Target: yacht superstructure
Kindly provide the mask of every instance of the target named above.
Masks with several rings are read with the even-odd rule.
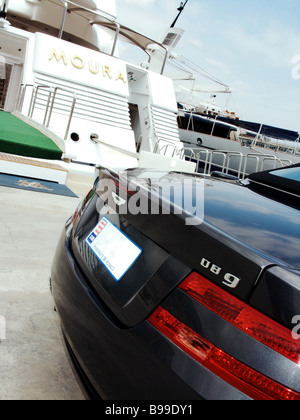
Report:
[[[0,43],[1,67],[5,75],[0,94],[3,98],[0,106],[2,111],[11,113],[50,137],[60,148],[65,162],[75,162],[92,165],[103,165],[113,168],[125,168],[137,166],[167,168],[194,171],[195,165],[183,159],[183,145],[180,140],[177,122],[177,104],[172,80],[162,75],[168,51],[166,47],[118,23],[116,17],[114,1],[96,0],[67,1],[53,0],[9,0],[2,3],[2,18],[0,22]],[[148,55],[148,62],[143,67],[126,62],[118,58],[118,49],[120,41],[125,41],[142,49]]]

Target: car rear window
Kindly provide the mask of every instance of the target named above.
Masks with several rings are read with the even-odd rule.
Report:
[[[270,174],[275,176],[290,180],[299,182],[300,184],[300,167],[292,167],[294,168],[290,168],[282,169],[278,171],[274,171],[270,172]],[[299,183],[299,187],[300,189],[300,185]]]
[[[249,176],[249,180],[258,183],[263,186],[277,189],[286,194],[293,194],[300,198],[300,164],[292,166],[258,173],[254,173]]]

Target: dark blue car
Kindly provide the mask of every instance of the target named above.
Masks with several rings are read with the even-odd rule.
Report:
[[[111,400],[262,400],[300,400],[300,164],[292,167],[251,175],[245,182],[216,172],[209,176],[180,174],[137,169],[118,174],[104,168],[99,168],[99,179],[73,216],[66,224],[58,246],[51,273],[51,288],[68,350],[90,397]]]

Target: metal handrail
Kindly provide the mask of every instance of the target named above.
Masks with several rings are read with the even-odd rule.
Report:
[[[50,124],[50,122],[52,115],[55,101],[57,92],[59,90],[73,94],[73,99],[71,107],[70,114],[68,121],[67,128],[65,134],[64,140],[67,140],[68,134],[76,103],[77,100],[77,96],[75,92],[64,88],[59,87],[55,87],[53,91],[52,99],[49,113],[46,125],[46,128],[48,128]],[[47,105],[48,107],[49,105],[49,100]],[[48,110],[47,108],[46,112],[46,114]]]
[[[63,15],[62,17],[62,21],[58,37],[60,39],[62,39],[63,32],[66,18],[67,13],[68,9],[68,5],[67,1],[63,1],[64,7]]]
[[[180,159],[184,160],[185,157],[184,148],[180,149],[171,141],[167,139],[161,138],[159,138],[155,145],[153,152],[155,154],[161,154],[166,156],[166,155],[168,148],[172,148],[170,149],[173,150],[172,155],[173,158],[177,156],[179,156]],[[165,143],[160,147],[161,142]]]
[[[112,49],[111,54],[111,56],[114,56],[119,35],[120,29],[120,25],[116,20],[111,18],[104,12],[99,9],[97,10],[93,10],[69,0],[60,0],[63,2],[64,8],[62,19],[62,21],[59,33],[59,38],[61,39],[63,34],[65,23],[66,17],[68,10],[68,4],[75,6],[75,8],[71,9],[71,11],[80,10],[82,10],[96,15],[106,19],[107,20],[116,26],[116,31]],[[95,22],[91,22],[92,25]]]
[[[204,174],[209,174],[211,170],[212,166],[219,168],[221,172],[228,174],[231,169],[238,174],[238,177],[244,179],[248,175],[247,170],[249,163],[254,163],[255,167],[252,172],[256,172],[264,170],[266,166],[266,162],[270,161],[274,162],[273,168],[275,169],[277,164],[282,167],[292,165],[292,161],[288,159],[282,159],[278,158],[274,155],[263,154],[259,153],[249,153],[245,156],[240,152],[235,151],[215,150],[211,150],[201,147],[191,147],[187,148],[184,148],[186,161],[187,160],[191,161],[196,159],[196,171],[199,172],[200,161],[204,167],[202,170]],[[220,155],[223,159],[221,163],[215,162],[213,158]],[[232,165],[232,158],[239,158],[238,162],[234,165]]]
[[[98,143],[103,145],[108,148],[115,151],[126,155],[133,158],[137,159],[139,158],[139,154],[116,146],[114,145],[112,145],[100,139],[99,138]]]
[[[35,85],[27,84],[20,86],[19,96],[16,107],[17,112],[21,113],[25,99],[26,91],[27,87],[32,87],[33,89],[27,115],[28,118],[33,119],[33,115],[36,105],[38,97],[39,90],[44,89],[49,91],[47,101],[45,108],[45,112],[43,121],[42,126],[49,129],[51,119],[55,105],[56,96],[59,90],[72,94],[73,98],[70,111],[65,134],[64,140],[67,140],[68,135],[76,104],[77,98],[76,92],[60,87],[53,87],[46,85]]]
[[[22,108],[23,108],[25,96],[26,94],[26,89],[29,87],[34,87],[34,85],[32,84],[21,84],[19,90],[18,97],[16,105],[16,111],[20,113],[21,113]]]
[[[236,157],[239,158],[238,175],[239,178],[242,172],[242,167],[244,155],[240,152],[229,152],[227,156],[228,160],[226,172],[228,174],[230,167],[230,160],[232,157]]]
[[[247,166],[249,162],[250,159],[255,159],[257,163],[256,164],[256,170],[253,172],[258,172],[259,164],[260,163],[259,156],[263,156],[261,155],[250,153],[251,154],[247,154],[244,158],[243,179],[244,178],[245,178],[247,174],[246,169],[247,171]]]
[[[34,110],[36,103],[38,93],[39,89],[50,89],[51,87],[47,85],[37,85],[33,90],[32,94],[31,101],[29,108],[28,115],[29,118],[32,118]]]
[[[121,25],[116,21],[116,18],[113,18],[105,12],[99,9],[93,10],[69,0],[61,0],[64,6],[61,26],[59,32],[59,38],[62,38],[63,33],[65,24],[66,16],[68,11],[82,10],[95,15],[103,18],[107,20],[109,24],[115,25],[115,35],[111,53],[110,55],[114,56],[121,29]],[[147,37],[151,43],[159,45],[164,51],[164,58],[161,69],[161,74],[163,74],[167,60],[168,56],[168,49],[162,44]],[[133,37],[128,37],[130,40],[130,42],[142,48],[149,58],[149,61],[151,61],[151,55],[147,50],[143,48],[135,41]],[[100,22],[90,21],[90,25],[101,24]],[[68,5],[68,4],[76,7],[68,10]]]

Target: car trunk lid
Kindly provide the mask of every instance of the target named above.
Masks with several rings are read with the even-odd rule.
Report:
[[[194,270],[237,297],[245,301],[250,299],[263,273],[271,267],[280,264],[288,266],[288,262],[283,263],[284,255],[270,255],[267,251],[268,244],[258,244],[258,252],[254,247],[255,237],[250,234],[256,224],[254,214],[266,200],[258,198],[258,206],[250,211],[246,201],[251,202],[253,192],[229,182],[219,181],[201,177],[191,177],[204,194],[202,204],[205,198],[204,214],[197,214],[199,223],[186,223],[192,216],[184,207],[184,197],[181,204],[174,199],[176,185],[182,185],[183,176],[139,170],[126,172],[126,177],[107,170],[101,170],[97,192],[91,199],[88,206],[83,208],[75,225],[72,243],[73,251],[81,268],[96,292],[119,320],[128,327],[136,325],[148,317],[155,308]],[[87,238],[104,218],[141,250],[140,255],[117,282],[97,253],[87,244]],[[157,179],[172,179],[171,193],[149,196],[149,191],[157,191]],[[243,230],[237,230],[241,220],[238,209],[242,214],[241,201],[248,218],[242,225]],[[147,211],[141,212],[142,200],[147,204]],[[116,249],[116,253],[120,256],[125,253],[126,249]],[[246,231],[249,231],[250,245],[246,243]],[[243,200],[236,202],[239,193]],[[165,215],[167,207],[170,211]]]

